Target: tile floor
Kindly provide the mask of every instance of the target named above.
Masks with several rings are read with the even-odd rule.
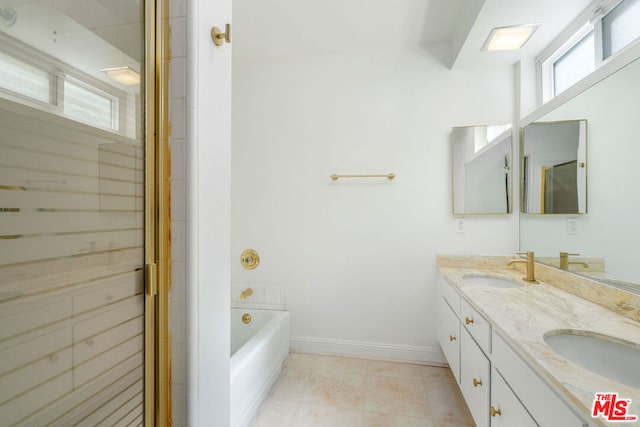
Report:
[[[475,426],[450,369],[411,364],[296,353],[291,353],[286,361],[281,375],[260,408],[250,427],[299,427],[312,426],[335,427],[446,427],[471,427]]]

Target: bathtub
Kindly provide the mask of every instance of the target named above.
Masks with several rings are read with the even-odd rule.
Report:
[[[283,362],[289,351],[289,337],[290,333],[289,318],[289,312],[281,311],[231,308],[231,349],[230,372],[230,401],[231,427],[246,427],[255,415],[258,408],[281,372]],[[243,315],[248,313],[251,317],[251,322],[245,325],[242,320]]]

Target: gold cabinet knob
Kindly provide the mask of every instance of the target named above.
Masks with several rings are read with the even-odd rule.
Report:
[[[473,319],[469,318],[470,317],[465,317],[465,322],[467,325],[472,324],[474,323]]]
[[[475,387],[482,386],[482,381],[475,378],[473,378],[473,386]]]
[[[501,410],[499,409],[497,409],[492,406],[490,406],[490,413],[491,417],[501,416]]]
[[[452,342],[456,340],[456,336],[454,335],[450,335],[449,338],[450,341]]]

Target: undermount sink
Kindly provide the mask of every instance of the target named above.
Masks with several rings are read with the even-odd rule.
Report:
[[[505,277],[501,277],[486,275],[466,275],[462,277],[467,281],[476,285],[493,287],[500,288],[517,288],[522,286],[522,284],[514,280]]]
[[[546,344],[558,354],[572,362],[602,376],[629,386],[640,389],[640,345],[608,336],[583,331],[565,330],[557,330],[546,333],[544,339]]]

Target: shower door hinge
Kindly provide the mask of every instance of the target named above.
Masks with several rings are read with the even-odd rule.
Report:
[[[157,263],[148,263],[145,267],[145,281],[146,291],[147,295],[152,296],[156,295],[157,291]]]

